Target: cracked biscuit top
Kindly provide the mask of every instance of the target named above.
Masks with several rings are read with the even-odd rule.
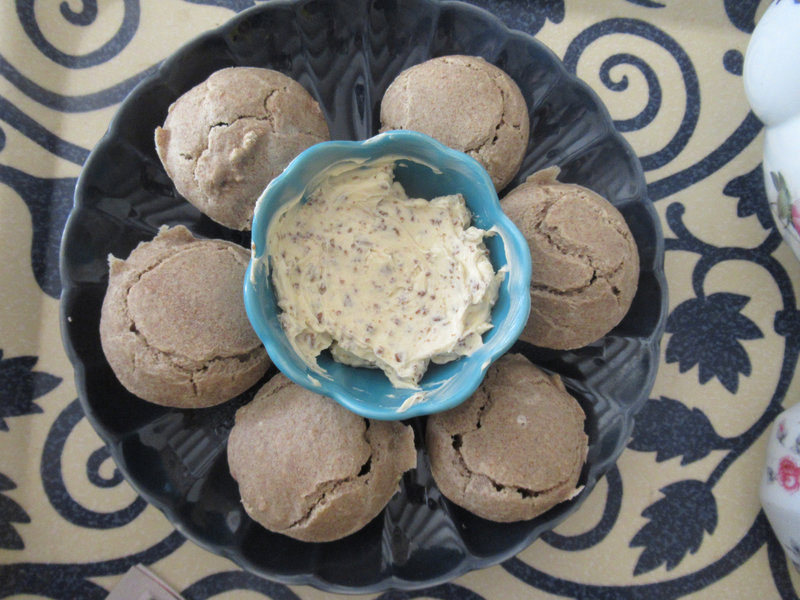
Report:
[[[557,375],[549,376],[520,354],[506,354],[490,367],[482,384],[466,402],[451,410],[433,415],[427,421],[426,441],[434,480],[446,498],[481,517],[498,522],[509,522],[531,519],[578,493],[577,483],[588,452],[588,439],[584,431],[584,413],[577,401],[568,393]]]
[[[378,515],[398,489],[402,473],[417,466],[413,430],[400,422],[368,420],[353,413],[329,398],[310,391],[277,374],[259,390],[253,401],[238,410],[229,438],[227,451],[231,474],[238,483],[244,508],[249,515],[267,529],[302,541],[321,542],[339,539],[362,528]]]
[[[283,170],[285,166],[303,150],[318,142],[329,140],[329,130],[319,105],[299,83],[279,72],[263,68],[233,67],[220,70],[184,94],[171,105],[163,127],[156,128],[155,137],[156,149],[168,175],[181,195],[213,220],[227,227],[238,230],[250,230],[255,202],[268,183]]]
[[[428,135],[454,149],[469,154],[486,168],[497,190],[503,189],[513,178],[519,169],[528,143],[530,126],[527,105],[517,84],[503,70],[478,57],[453,55],[435,58],[409,68],[400,73],[385,92],[381,103],[380,114],[382,130],[401,129],[414,130]]]
[[[183,225],[170,229],[163,226],[153,240],[139,244],[125,260],[109,257],[110,269],[109,283],[101,311],[100,332],[103,350],[112,369],[123,386],[138,397],[160,405],[187,408],[209,407],[231,399],[255,384],[265,373],[270,363],[264,348],[247,319],[241,289],[249,254],[246,249],[226,241],[196,239]]]
[[[628,311],[637,290],[639,275],[639,257],[636,243],[623,216],[610,202],[588,189],[577,185],[557,182],[559,168],[552,167],[531,175],[527,181],[509,192],[501,201],[501,208],[527,238],[532,260],[531,312],[521,338],[537,346],[563,350],[581,347],[598,340],[619,323]]]

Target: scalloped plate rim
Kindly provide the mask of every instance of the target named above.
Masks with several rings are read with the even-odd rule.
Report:
[[[133,105],[138,97],[162,80],[163,72],[190,55],[209,40],[224,36],[228,31],[255,14],[283,7],[292,7],[302,4],[305,0],[276,0],[269,3],[253,6],[235,15],[218,27],[201,33],[164,59],[155,71],[137,84],[120,104],[106,132],[89,154],[76,184],[74,205],[66,222],[59,256],[62,291],[60,306],[60,319],[62,339],[68,357],[73,365],[80,403],[94,429],[111,449],[116,460],[123,439],[115,439],[100,421],[86,398],[85,364],[77,360],[78,353],[68,334],[70,316],[66,310],[82,285],[75,282],[68,276],[70,267],[64,255],[66,238],[78,219],[87,208],[82,200],[86,184],[84,173],[116,139],[125,109]],[[614,454],[601,462],[606,467],[586,483],[586,488],[579,497],[565,504],[562,513],[553,521],[543,522],[517,543],[497,554],[483,557],[466,555],[457,568],[425,581],[408,580],[391,575],[370,585],[353,587],[329,581],[314,571],[291,575],[273,571],[269,572],[247,560],[242,554],[204,539],[198,539],[191,528],[178,519],[175,507],[151,497],[131,475],[124,461],[117,465],[128,483],[151,504],[165,514],[176,529],[196,544],[216,554],[223,555],[249,571],[276,582],[291,585],[311,585],[323,590],[351,593],[372,593],[393,589],[410,591],[450,581],[470,571],[495,565],[515,555],[526,548],[546,530],[550,529],[574,513],[594,486],[616,462],[628,442],[620,437]],[[661,303],[657,324],[644,347],[652,364],[642,394],[625,410],[629,417],[638,412],[646,400],[657,375],[661,342],[668,310],[666,277],[663,270],[664,258],[664,241],[660,220],[651,202],[647,199],[644,175],[639,165],[635,177],[643,192],[642,202],[658,235],[655,240],[651,272],[659,288]],[[608,110],[594,90],[566,69],[559,57],[549,48],[527,33],[508,27],[494,15],[483,8],[455,1],[421,0],[438,8],[437,18],[444,8],[466,11],[490,20],[510,37],[526,44],[534,44],[549,54],[561,77],[582,88],[596,104],[608,122],[612,122]],[[625,139],[612,126],[603,138],[608,137],[618,143],[629,159],[638,165],[638,157]],[[634,424],[629,418],[627,434]]]

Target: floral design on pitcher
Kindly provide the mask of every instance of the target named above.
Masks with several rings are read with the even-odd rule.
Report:
[[[800,236],[800,197],[793,198],[786,182],[785,178],[781,172],[774,172],[770,171],[770,176],[777,192],[776,206],[779,219],[782,224],[786,227],[793,227],[796,233]]]
[[[786,438],[787,434],[785,420],[781,420],[776,429],[776,437],[782,446],[785,438]]]
[[[788,456],[784,456],[779,463],[777,478],[780,485],[789,492],[794,492],[800,489],[800,467]]]
[[[784,548],[785,548],[789,558],[797,570],[800,571],[800,544],[792,538],[789,544],[784,544]]]

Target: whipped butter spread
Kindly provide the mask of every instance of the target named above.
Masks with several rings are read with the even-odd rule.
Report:
[[[481,335],[491,327],[491,312],[504,272],[494,272],[483,239],[490,232],[471,226],[471,215],[461,194],[425,199],[409,198],[394,177],[393,160],[366,165],[351,164],[330,170],[319,180],[304,201],[300,198],[284,206],[271,222],[267,235],[272,279],[283,329],[296,352],[313,368],[318,369],[315,358],[327,348],[335,360],[350,365],[382,368],[395,388],[415,388],[431,362],[442,363],[470,354],[482,344]]]

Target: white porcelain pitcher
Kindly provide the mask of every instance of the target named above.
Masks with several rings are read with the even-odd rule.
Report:
[[[766,460],[759,491],[761,503],[767,517],[778,539],[785,549],[789,558],[796,568],[800,571],[800,403],[779,414],[772,427],[767,445]]]
[[[774,0],[763,14],[754,30],[745,55],[743,75],[745,92],[753,111],[765,125],[763,165],[766,193],[778,228],[796,256],[800,257],[800,0]]]

